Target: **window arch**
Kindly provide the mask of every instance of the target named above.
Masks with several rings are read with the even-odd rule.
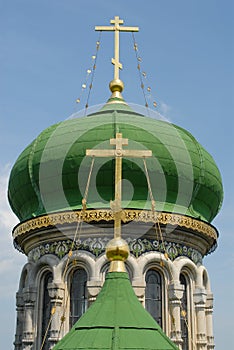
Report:
[[[188,286],[186,278],[183,273],[180,276],[180,282],[184,287],[183,298],[182,296],[181,303],[181,316],[180,320],[181,324],[181,336],[183,341],[182,346],[182,350],[188,350],[189,348],[188,329],[187,325],[188,323]]]
[[[81,269],[77,269],[72,273],[70,285],[70,312],[69,323],[70,329],[74,324],[83,314],[86,311],[88,302],[87,283],[87,273],[84,269],[80,268]]]
[[[104,283],[106,276],[109,273],[110,263],[109,261],[105,263],[101,268],[100,272],[101,278],[103,282]],[[132,284],[133,276],[133,272],[131,266],[130,267],[128,263],[125,263],[125,267],[126,271],[128,274],[129,279]]]
[[[146,281],[145,296],[145,307],[146,309],[157,322],[160,326],[161,328],[162,326],[162,281],[161,274],[157,271],[153,269],[151,269],[147,271],[145,281]]]
[[[48,342],[49,335],[49,331],[47,334],[45,341],[44,340],[44,337],[46,333],[50,318],[51,312],[51,302],[48,290],[48,284],[52,282],[53,278],[52,272],[48,271],[46,272],[45,272],[42,278],[42,304],[42,308],[41,329],[41,345],[43,341],[45,342],[44,343],[43,350],[49,350],[49,340]]]

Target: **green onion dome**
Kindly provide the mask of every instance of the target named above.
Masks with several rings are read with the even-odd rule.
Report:
[[[11,207],[21,221],[46,214],[55,212],[80,209],[82,201],[88,187],[87,207],[97,209],[110,208],[110,200],[114,199],[115,160],[110,157],[95,157],[94,162],[91,157],[86,156],[86,149],[113,149],[114,145],[110,145],[110,139],[116,137],[116,133],[122,133],[122,137],[128,139],[128,145],[122,149],[152,150],[153,156],[144,160],[139,158],[123,158],[122,172],[123,176],[123,190],[122,207],[136,209],[151,209],[149,186],[156,203],[156,210],[181,214],[209,222],[216,216],[222,203],[223,191],[220,173],[212,157],[196,140],[189,132],[177,126],[164,121],[151,118],[134,112],[127,104],[110,101],[100,111],[81,118],[73,118],[51,126],[43,131],[21,154],[14,165],[10,176],[8,194]]]

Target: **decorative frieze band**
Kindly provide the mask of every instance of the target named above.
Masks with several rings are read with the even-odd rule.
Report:
[[[51,243],[43,244],[31,250],[28,255],[29,259],[35,262],[39,260],[43,256],[47,254],[51,254],[55,255],[61,259],[71,250],[69,249],[78,250],[82,250],[89,251],[97,257],[101,254],[105,252],[105,247],[109,240],[108,236],[107,238],[100,237],[96,238],[89,238],[82,241],[77,241],[73,243],[71,240],[67,240],[59,241]],[[155,251],[164,253],[166,251],[171,260],[173,260],[179,256],[185,256],[191,259],[195,264],[202,263],[202,255],[196,250],[183,244],[175,243],[164,241],[163,243],[157,240],[141,239],[137,239],[127,238],[126,241],[128,242],[130,251],[134,256],[138,257],[144,253],[151,251]]]
[[[96,210],[89,210],[81,211],[81,210],[56,213],[46,215],[31,219],[16,226],[13,231],[13,237],[14,239],[21,235],[31,231],[49,227],[50,226],[62,225],[72,223],[76,223],[79,221],[83,221],[88,223],[92,222],[109,221],[114,221],[113,213],[111,209],[100,209]],[[217,231],[212,225],[185,215],[162,212],[154,212],[147,210],[124,209],[122,212],[122,222],[126,223],[131,221],[148,223],[149,222],[153,223],[157,222],[163,225],[170,225],[193,230],[203,234],[213,239],[217,240]]]

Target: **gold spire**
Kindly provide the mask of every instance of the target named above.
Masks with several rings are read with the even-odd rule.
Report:
[[[110,139],[110,144],[115,145],[115,149],[110,149],[106,150],[102,149],[86,150],[86,155],[94,157],[115,157],[115,200],[110,202],[111,208],[114,214],[114,239],[109,242],[106,248],[106,253],[107,257],[111,262],[110,271],[125,271],[124,262],[127,258],[129,253],[128,245],[126,241],[121,238],[121,216],[122,210],[121,206],[122,192],[122,157],[141,158],[152,157],[152,150],[124,150],[123,147],[128,145],[128,139],[122,137],[122,133],[116,133],[116,139]]]
[[[110,82],[109,86],[112,93],[111,99],[112,98],[122,98],[121,92],[122,92],[124,88],[124,83],[120,80],[119,75],[119,69],[122,69],[123,67],[119,60],[120,53],[119,46],[119,33],[120,31],[129,32],[135,32],[139,31],[139,27],[131,27],[121,26],[124,22],[123,20],[118,17],[120,16],[115,16],[116,17],[109,22],[115,25],[111,26],[96,26],[95,29],[97,31],[113,31],[115,32],[114,43],[114,58],[112,58],[112,63],[114,66],[114,79]]]

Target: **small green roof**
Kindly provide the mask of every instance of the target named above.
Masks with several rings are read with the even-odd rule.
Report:
[[[107,350],[122,350],[126,349],[145,350],[165,350],[178,349],[176,345],[165,335],[160,327],[147,311],[143,307],[137,298],[133,290],[129,280],[128,274],[124,272],[109,272],[103,287],[96,300],[87,311],[73,327],[69,333],[52,349],[55,350],[74,350],[78,349]]]

